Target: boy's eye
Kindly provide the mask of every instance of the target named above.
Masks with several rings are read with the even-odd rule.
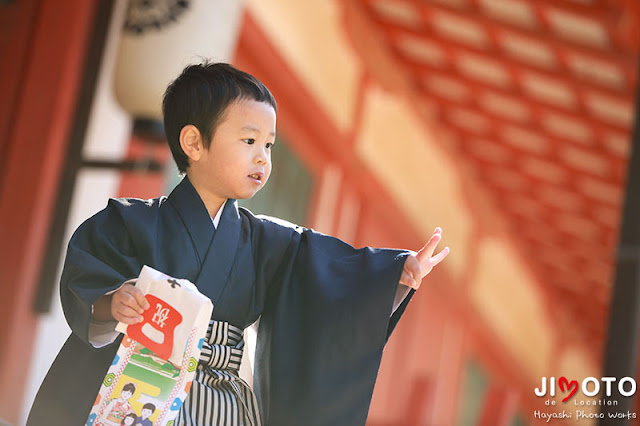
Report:
[[[243,139],[243,142],[248,143],[246,144],[250,145],[254,144],[255,140],[256,139],[250,138],[246,139]]]
[[[274,145],[274,143],[267,143],[266,145],[267,149],[271,149]]]

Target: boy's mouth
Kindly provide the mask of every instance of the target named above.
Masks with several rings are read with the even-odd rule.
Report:
[[[248,175],[249,177],[258,183],[261,183],[263,177],[263,173],[259,172],[257,173],[255,173]]]

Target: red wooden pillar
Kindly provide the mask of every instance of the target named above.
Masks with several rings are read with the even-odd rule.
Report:
[[[5,174],[1,171],[6,170],[6,160],[9,143],[9,132],[12,122],[12,118],[16,105],[19,101],[18,95],[23,73],[27,63],[27,53],[29,42],[37,16],[38,4],[36,0],[27,0],[19,2],[0,4],[0,54],[2,54],[2,61],[0,61],[0,103],[0,187]]]
[[[422,425],[426,424],[426,420],[428,415],[432,409],[434,387],[432,381],[426,378],[419,377],[414,380],[409,397],[409,408],[405,425]]]
[[[11,43],[0,44],[0,54],[11,51],[14,57],[22,59],[17,68],[1,67],[0,81],[4,81],[5,74],[12,77],[15,85],[12,97],[2,98],[0,111],[8,111],[11,119],[0,128],[2,140],[2,167],[0,171],[0,269],[2,273],[0,308],[5,320],[0,325],[0,341],[4,343],[0,356],[0,418],[15,423],[19,414],[36,324],[33,301],[57,193],[57,185],[63,164],[82,74],[95,10],[96,2],[83,0],[31,0],[0,6],[0,22],[4,22],[14,6],[33,12],[32,19],[24,19],[26,28],[20,25],[3,26],[0,30],[1,40],[12,39],[21,46],[17,52]]]
[[[516,413],[517,405],[517,398],[514,391],[494,386],[489,389],[485,396],[483,407],[478,419],[477,426],[504,426],[512,424],[514,418]]]

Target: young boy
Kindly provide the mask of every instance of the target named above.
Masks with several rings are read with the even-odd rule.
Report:
[[[141,415],[137,419],[135,424],[142,426],[153,426],[152,420],[148,419],[152,416],[156,409],[155,405],[152,403],[145,403],[141,411]]]
[[[72,333],[44,381],[30,416],[30,424],[51,424],[51,419],[59,419],[59,424],[83,424],[119,343],[114,327],[117,320],[132,325],[149,306],[141,292],[126,281],[137,277],[143,264],[175,277],[190,279],[215,305],[195,380],[175,422],[181,425],[364,425],[384,344],[422,278],[449,253],[447,247],[434,257],[433,252],[442,235],[439,227],[419,253],[384,249],[355,249],[337,239],[275,219],[255,215],[237,206],[235,199],[250,198],[266,184],[271,170],[270,152],[275,140],[277,106],[269,90],[254,77],[225,64],[189,65],[166,91],[163,104],[165,132],[178,169],[186,176],[169,196],[151,200],[110,200],[106,208],[82,224],[71,239],[61,281],[61,298]],[[243,330],[260,318],[255,366],[254,391],[238,377]],[[57,391],[62,380],[73,389],[84,389],[81,395]]]

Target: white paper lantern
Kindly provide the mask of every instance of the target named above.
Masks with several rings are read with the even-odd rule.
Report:
[[[216,61],[230,61],[234,51],[241,23],[244,1],[238,0],[130,0],[126,23],[123,32],[116,65],[114,87],[117,100],[128,113],[135,117],[141,117],[161,119],[161,108],[162,96],[168,84],[175,79],[186,65],[208,59]]]

